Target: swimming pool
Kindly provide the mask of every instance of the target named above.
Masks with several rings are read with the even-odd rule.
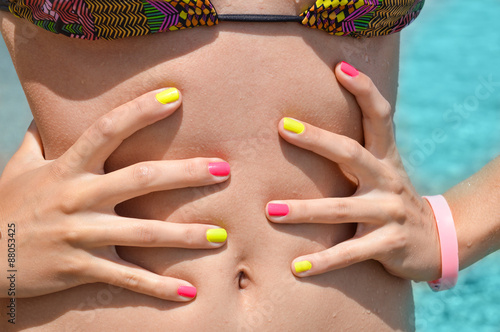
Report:
[[[440,193],[479,170],[483,165],[500,153],[500,34],[495,31],[500,11],[500,1],[494,0],[463,2],[450,0],[428,1],[418,21],[403,32],[401,57],[400,90],[396,116],[398,146],[404,159],[405,165],[417,189],[423,194],[435,194]],[[500,331],[500,251],[469,268],[460,272],[458,284],[453,290],[434,294],[425,284],[414,284],[417,331]],[[488,97],[477,96],[476,89],[480,85],[489,87],[492,91]],[[434,130],[443,131],[445,139],[438,142],[431,140]],[[490,85],[488,81],[498,82]]]
[[[489,81],[500,82],[500,34],[495,30],[497,17],[500,12],[500,0],[487,0],[467,3],[450,0],[428,1],[418,21],[403,32],[401,58],[400,89],[396,118],[398,144],[408,170],[418,190],[423,194],[441,193],[454,184],[475,172],[500,152],[500,85],[490,84],[493,91],[488,98],[478,98],[475,94],[476,87]],[[488,257],[479,263],[461,272],[458,285],[454,290],[435,294],[424,284],[415,284],[416,320],[417,331],[500,331],[500,252]],[[0,42],[0,170],[16,149],[31,119],[31,115],[3,42]],[[434,130],[442,130],[445,138],[438,141],[429,140]]]

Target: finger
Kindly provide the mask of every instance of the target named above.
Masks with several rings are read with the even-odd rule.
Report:
[[[150,92],[134,100],[123,105],[104,115],[88,128],[75,143],[60,159],[61,163],[71,168],[78,168],[93,172],[101,171],[104,163],[113,151],[127,138],[137,131],[172,114],[181,105],[181,97],[179,91],[173,87],[169,89],[161,90]],[[160,98],[163,102],[159,102]]]
[[[95,282],[104,282],[109,284],[127,289],[131,291],[171,301],[184,302],[192,300],[196,295],[196,288],[188,282],[173,278],[158,275],[152,272],[118,258],[116,263],[102,258],[96,258],[89,273],[91,279]]]
[[[354,264],[371,259],[380,251],[380,245],[368,234],[361,238],[348,240],[340,243],[329,249],[316,253],[299,257],[293,260],[291,267],[293,274],[299,277],[303,277],[321,274],[327,272],[337,269],[341,269]]]
[[[384,203],[373,199],[365,199],[361,197],[347,197],[343,198],[330,198],[303,200],[296,200],[274,201],[269,202],[266,207],[266,213],[269,220],[276,223],[287,223],[291,224],[304,223],[333,224],[370,222],[368,223],[381,224],[385,221],[390,220],[387,213],[385,212],[387,208]]]
[[[365,142],[365,147],[377,157],[382,158],[389,152],[392,152],[395,146],[394,132],[392,118],[392,109],[390,104],[382,95],[368,76],[358,71],[358,76],[349,64],[342,62],[336,66],[335,73],[338,80],[346,89],[354,95],[360,107],[363,114],[363,123]]]
[[[345,169],[363,183],[371,183],[377,180],[384,170],[382,166],[376,158],[356,141],[348,137],[330,132],[291,118],[283,118],[279,124],[279,129],[280,136],[290,143],[313,152],[339,164],[343,165]]]
[[[81,238],[84,238],[88,245],[99,247],[111,245],[129,246],[136,247],[168,247],[198,249],[210,249],[222,247],[227,239],[227,233],[225,229],[213,225],[174,223],[156,220],[137,219],[118,217],[113,217],[89,228],[85,231],[81,232]]]
[[[112,207],[119,203],[129,199],[157,191],[177,189],[181,188],[203,186],[222,182],[228,180],[230,173],[230,167],[228,163],[218,158],[193,158],[193,159],[166,161],[153,161],[136,164],[110,173],[102,176],[86,185],[87,194],[84,196],[95,204]]]
[[[22,171],[24,172],[34,168],[38,167],[40,163],[44,161],[43,150],[43,145],[36,125],[34,121],[32,121],[29,127],[19,148],[13,156],[6,167],[6,169],[11,169],[15,172],[16,171]]]

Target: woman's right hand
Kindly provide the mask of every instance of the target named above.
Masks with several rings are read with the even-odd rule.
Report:
[[[114,210],[116,205],[126,200],[152,192],[179,188],[209,185],[226,181],[229,176],[229,165],[222,160],[215,158],[201,158],[173,161],[155,161],[140,163],[106,174],[103,169],[106,159],[128,137],[137,131],[172,114],[181,105],[180,94],[176,88],[148,93],[110,112],[99,119],[58,159],[51,161],[44,160],[41,140],[35,125],[31,125],[20,148],[8,163],[0,179],[0,266],[2,273],[0,280],[0,297],[14,297],[8,293],[12,285],[8,277],[13,269],[15,275],[15,298],[32,297],[51,293],[88,283],[103,282],[166,300],[177,301],[189,301],[196,295],[196,289],[186,281],[158,275],[121,259],[115,250],[115,246],[199,248],[203,249],[218,248],[225,244],[226,231],[216,226],[203,224],[180,224],[154,220],[145,220],[119,217]]]

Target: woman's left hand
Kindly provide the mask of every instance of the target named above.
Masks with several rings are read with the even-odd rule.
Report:
[[[315,275],[371,259],[379,261],[388,272],[399,277],[422,281],[434,280],[441,276],[440,246],[435,223],[431,208],[417,193],[406,174],[396,147],[394,138],[391,107],[388,101],[382,96],[368,76],[358,72],[348,64],[342,63],[335,68],[335,73],[339,82],[354,95],[362,111],[365,143],[364,147],[354,140],[290,118],[285,118],[280,121],[279,130],[281,137],[291,144],[314,152],[338,164],[342,170],[355,177],[358,182],[357,190],[351,197],[304,200],[283,200],[269,202],[265,210],[269,220],[276,223],[326,223],[330,224],[357,223],[357,228],[354,237],[323,251],[299,257],[294,260],[291,267],[294,274],[299,277]],[[278,204],[271,207],[282,211],[275,216],[269,216],[269,204]]]

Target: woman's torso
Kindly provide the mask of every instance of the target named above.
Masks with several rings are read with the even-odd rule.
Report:
[[[391,276],[377,263],[371,261],[315,277],[296,279],[290,271],[290,263],[297,256],[325,249],[353,235],[353,225],[277,225],[267,222],[264,209],[268,200],[299,199],[352,195],[354,188],[333,163],[282,141],[277,132],[278,121],[284,116],[291,116],[321,127],[362,141],[361,115],[352,96],[340,88],[332,71],[334,64],[342,60],[350,61],[372,77],[386,97],[394,102],[397,80],[399,38],[394,36],[357,40],[346,37],[333,37],[321,31],[307,29],[295,23],[222,23],[218,26],[112,41],[85,42],[52,35],[38,29],[28,42],[20,43],[24,30],[33,31],[22,21],[14,19],[16,32],[14,39],[7,21],[3,21],[6,43],[16,45],[14,60],[43,139],[46,157],[52,159],[63,153],[95,119],[115,107],[153,89],[175,86],[183,93],[183,107],[170,117],[141,131],[125,142],[108,161],[106,170],[111,171],[140,161],[200,157],[221,157],[232,166],[231,180],[219,185],[156,193],[121,204],[116,210],[122,215],[178,222],[200,222],[220,225],[228,230],[228,242],[222,249],[208,251],[161,248],[118,248],[122,257],[157,273],[187,280],[198,288],[198,296],[193,302],[185,304],[172,303],[101,284],[85,285],[51,295],[30,299],[18,299],[18,327],[39,327],[46,330],[89,331],[117,329],[183,331],[223,329],[230,331],[277,330],[412,329],[412,297],[409,283]],[[213,0],[219,13],[297,14],[308,1],[253,2]]]

